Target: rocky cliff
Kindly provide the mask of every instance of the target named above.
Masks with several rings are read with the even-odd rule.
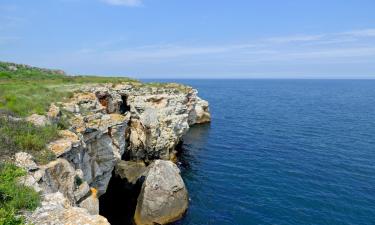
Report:
[[[182,215],[188,205],[186,188],[179,174],[179,169],[168,160],[176,161],[176,147],[191,125],[209,122],[210,116],[208,102],[199,98],[195,89],[177,84],[160,85],[124,84],[94,84],[80,86],[69,101],[52,103],[47,116],[33,115],[26,119],[38,126],[63,120],[69,124],[69,129],[60,131],[60,138],[48,145],[48,149],[57,156],[57,160],[51,162],[46,165],[36,165],[32,160],[31,156],[25,153],[16,154],[16,163],[29,171],[27,176],[23,178],[22,182],[43,194],[43,204],[31,215],[27,215],[28,221],[35,224],[107,224],[106,218],[99,216],[99,204],[98,197],[105,193],[115,167],[117,166],[116,172],[124,179],[134,183],[141,177],[146,178],[139,197],[135,219],[136,224],[162,224],[176,220]],[[159,211],[152,210],[157,206]]]

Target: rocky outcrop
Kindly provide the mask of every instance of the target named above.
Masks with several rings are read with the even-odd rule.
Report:
[[[35,167],[27,156],[19,155],[19,159],[30,172],[21,180],[26,184],[41,192],[44,197],[42,206],[31,216],[29,221],[36,224],[104,224],[108,223],[105,219],[95,215],[99,213],[99,204],[98,197],[105,193],[114,168],[116,174],[133,185],[144,180],[141,193],[138,199],[135,221],[139,224],[164,224],[175,220],[182,216],[188,205],[187,191],[176,165],[169,161],[175,158],[176,147],[191,125],[210,121],[208,103],[197,96],[197,91],[189,87],[174,85],[158,86],[119,84],[103,84],[99,85],[83,85],[68,102],[51,104],[47,116],[33,116],[27,119],[38,126],[56,123],[63,118],[68,121],[70,125],[69,129],[60,131],[60,138],[46,146],[59,158],[49,164]],[[69,223],[74,218],[77,222]]]
[[[160,160],[156,160],[150,167],[147,177],[142,186],[141,192],[139,196],[134,219],[137,225],[142,225],[165,224],[172,222],[180,218],[186,210],[188,206],[188,195],[183,181],[180,175],[180,172],[176,165],[170,161]]]
[[[30,215],[26,216],[27,219],[30,224],[47,225],[105,225],[109,225],[108,221],[103,217],[99,215],[91,215],[86,209],[78,207],[71,206],[68,200],[64,196],[61,192],[55,192],[44,196],[40,207]]]

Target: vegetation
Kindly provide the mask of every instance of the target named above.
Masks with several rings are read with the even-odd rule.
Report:
[[[13,225],[24,224],[24,221],[22,217],[16,215],[22,210],[34,210],[39,204],[40,198],[37,192],[30,188],[22,185],[17,182],[18,178],[25,175],[26,173],[25,171],[13,165],[4,163],[0,164],[0,225]]]
[[[46,150],[46,144],[54,140],[58,135],[58,130],[56,125],[48,125],[44,127],[37,127],[30,123],[23,121],[16,121],[9,119],[5,117],[0,117],[0,155],[0,159],[6,156],[13,156],[16,152],[23,151],[27,152],[33,155],[36,161],[40,163],[45,163],[55,158],[54,157],[53,153]]]
[[[184,85],[176,83],[170,83],[154,82],[150,82],[148,83],[144,83],[140,85],[151,88],[166,88],[173,89],[180,92],[185,93],[186,93],[191,90],[191,87]]]
[[[119,83],[126,82],[137,83],[138,81],[129,78],[113,77],[78,76],[69,76],[63,75],[61,71],[43,69],[16,64],[0,62],[0,109],[12,112],[19,116],[26,116],[34,113],[41,114],[45,114],[51,102],[58,102],[71,97],[73,93],[80,85],[90,83]]]

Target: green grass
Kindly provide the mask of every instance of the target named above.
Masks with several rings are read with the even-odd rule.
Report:
[[[110,81],[114,83],[131,82],[136,82],[125,78],[89,77],[62,77],[64,78],[46,79],[41,80],[31,79],[10,79],[0,80],[0,109],[12,112],[18,116],[26,116],[34,113],[39,114],[45,114],[48,110],[49,107],[52,102],[60,102],[72,97],[74,91],[76,91],[81,84],[96,83],[107,83]]]
[[[46,150],[46,144],[54,140],[58,137],[58,130],[57,125],[48,125],[44,127],[37,127],[32,124],[25,121],[13,121],[8,119],[4,117],[0,117],[0,156],[4,157],[6,156],[10,157],[15,155],[14,154],[18,152],[23,151],[27,152],[33,155],[36,161],[40,163],[45,163],[55,158],[53,153]]]
[[[17,183],[17,178],[25,175],[27,173],[25,171],[11,164],[4,163],[0,163],[0,225],[13,225],[24,224],[24,219],[19,216],[15,216],[22,210],[34,210],[38,206],[40,202],[40,195],[31,188],[27,187]]]

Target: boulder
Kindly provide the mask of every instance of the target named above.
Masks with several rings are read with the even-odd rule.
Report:
[[[50,124],[50,122],[47,117],[43,115],[33,114],[30,116],[26,117],[26,121],[32,123],[33,125],[41,127]]]
[[[138,198],[137,203],[134,220],[137,225],[142,225],[165,224],[178,220],[186,212],[188,205],[188,194],[183,181],[180,175],[180,171],[176,165],[170,161],[161,160],[157,160],[152,164],[150,166],[148,174],[142,186],[141,192]]]
[[[29,154],[25,152],[19,152],[15,154],[15,163],[17,166],[22,168],[28,171],[35,170],[38,168],[36,163],[33,161],[33,157]]]

